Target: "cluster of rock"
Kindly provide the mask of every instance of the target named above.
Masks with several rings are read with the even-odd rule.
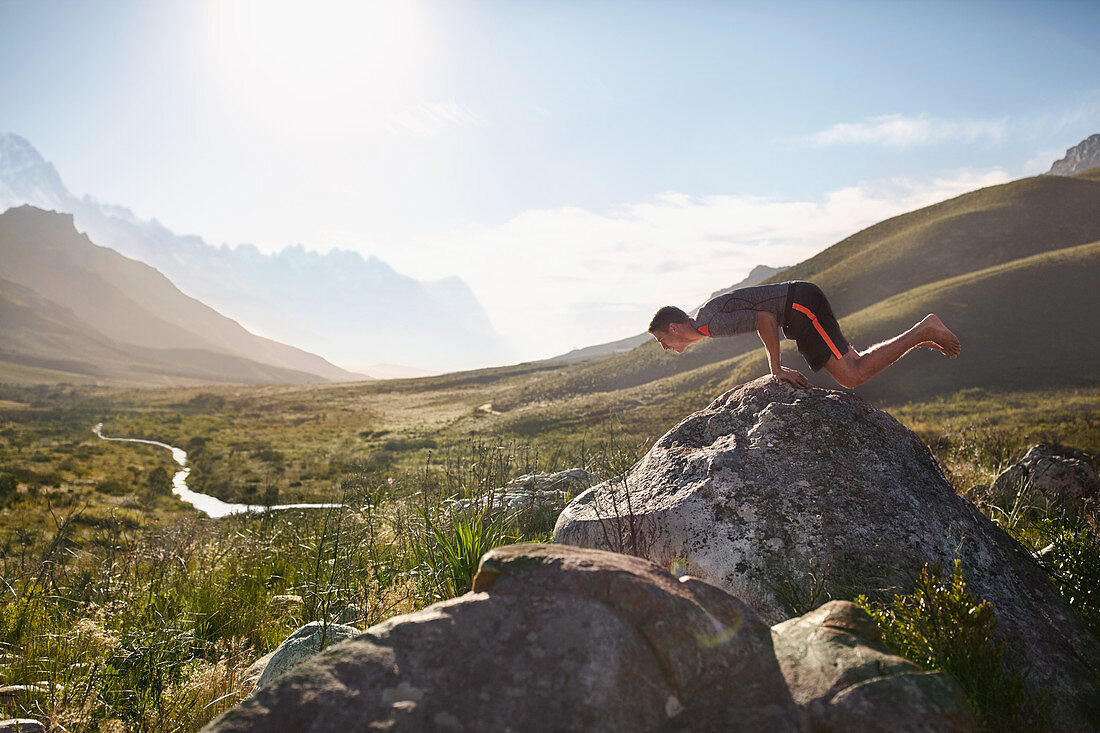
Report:
[[[949,675],[925,672],[881,647],[873,621],[850,602],[834,602],[811,614],[770,629],[750,607],[713,585],[691,577],[676,578],[651,561],[615,553],[556,545],[521,545],[495,549],[484,556],[472,593],[385,622],[300,664],[210,725],[207,732],[311,730],[320,731],[675,731],[760,730],[972,731],[976,726],[964,696]]]
[[[961,556],[969,591],[994,603],[999,637],[1031,694],[1045,698],[1052,730],[1094,730],[1100,722],[1100,646],[1026,551],[953,491],[923,443],[902,425],[853,395],[759,380],[722,396],[669,431],[626,477],[581,492],[560,515],[553,544],[498,548],[484,556],[472,593],[372,627],[260,685],[255,695],[208,726],[207,732],[290,730],[777,731],[964,731],[976,729],[973,715],[955,681],[946,674],[922,670],[884,648],[871,617],[843,598],[906,591],[926,561],[946,567]],[[1036,476],[1050,473],[1037,453],[1026,464]]]
[[[666,433],[622,481],[602,483],[574,499],[559,516],[554,542],[632,552],[711,582],[746,602],[770,624],[809,611],[830,598],[852,598],[861,593],[882,598],[907,590],[925,562],[948,568],[961,557],[968,591],[992,602],[996,610],[998,639],[1007,643],[1007,664],[1024,675],[1027,688],[1035,695],[1048,697],[1051,715],[1069,729],[1087,730],[1100,716],[1100,699],[1095,682],[1100,676],[1100,645],[1027,551],[954,491],[925,445],[907,428],[853,394],[819,389],[801,390],[765,378],[728,392]]]

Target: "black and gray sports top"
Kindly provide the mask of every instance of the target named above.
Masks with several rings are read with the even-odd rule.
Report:
[[[711,299],[700,308],[698,313],[692,320],[692,325],[706,336],[729,336],[754,331],[756,327],[757,313],[762,311],[770,313],[775,316],[779,326],[785,326],[787,300],[790,282],[757,286],[738,289]]]

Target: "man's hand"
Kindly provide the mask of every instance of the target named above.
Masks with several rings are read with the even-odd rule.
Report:
[[[798,388],[807,388],[809,383],[806,377],[796,370],[781,366],[778,373],[773,372],[772,377],[778,381],[787,382]]]

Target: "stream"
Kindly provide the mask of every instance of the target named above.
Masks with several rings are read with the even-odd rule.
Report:
[[[183,501],[190,504],[211,518],[219,518],[234,514],[290,509],[313,509],[334,508],[342,506],[341,504],[312,503],[277,505],[270,506],[226,503],[215,497],[196,492],[188,488],[186,482],[191,470],[187,466],[187,453],[181,449],[161,442],[142,439],[109,437],[102,434],[103,423],[97,423],[93,429],[94,433],[103,440],[146,444],[168,449],[180,468],[174,475],[172,481],[172,492]]]

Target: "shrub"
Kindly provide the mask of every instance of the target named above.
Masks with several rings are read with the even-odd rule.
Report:
[[[981,725],[992,730],[1033,730],[1043,727],[1043,705],[1022,692],[1022,677],[1007,673],[1003,665],[1004,645],[993,640],[996,623],[994,607],[988,600],[977,600],[967,591],[960,560],[956,559],[952,571],[946,575],[937,564],[926,564],[914,580],[914,590],[908,595],[895,595],[891,603],[882,605],[872,602],[864,595],[855,600],[868,611],[882,629],[885,643],[896,653],[928,669],[940,669],[949,673],[958,681],[965,692]]]
[[[1055,537],[1043,559],[1052,580],[1072,607],[1080,614],[1093,634],[1100,639],[1100,542],[1084,528],[1064,529]]]
[[[172,478],[167,469],[162,466],[158,466],[150,472],[147,478],[146,483],[149,490],[154,494],[167,496],[172,494]]]
[[[115,480],[108,480],[97,484],[95,488],[97,492],[113,496],[122,496],[130,493],[130,489],[121,483]]]
[[[0,506],[4,506],[16,494],[17,483],[15,477],[9,474],[0,474]]]

